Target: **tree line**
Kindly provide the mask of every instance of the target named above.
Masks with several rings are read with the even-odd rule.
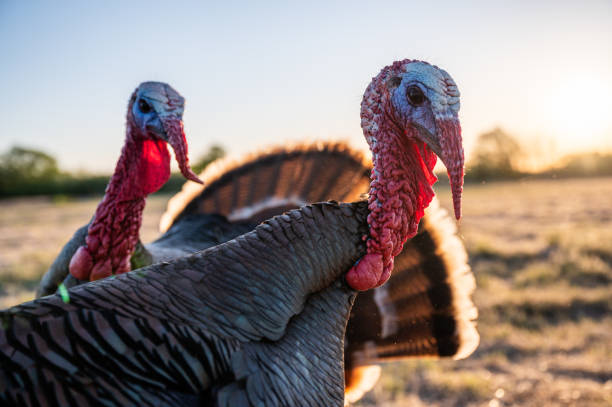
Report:
[[[465,179],[466,183],[521,179],[526,177],[535,178],[561,177],[612,176],[612,153],[596,153],[580,154],[566,157],[556,166],[536,173],[525,170],[523,164],[527,157],[527,150],[516,138],[499,127],[480,135],[466,165]],[[61,171],[55,158],[48,154],[38,150],[16,146],[0,156],[0,197],[43,195],[86,195],[103,193],[108,182],[109,175],[99,176],[95,175],[77,174]],[[197,174],[215,160],[225,155],[224,147],[214,145],[194,162],[192,167]],[[184,178],[178,174],[172,174],[169,180],[159,192],[170,193],[178,191],[184,182]]]
[[[61,171],[55,158],[47,153],[34,149],[15,146],[5,153],[0,155],[0,198],[17,196],[52,195],[82,195],[103,194],[110,176],[104,175],[77,174]],[[192,168],[197,174],[213,161],[225,155],[225,150],[220,146],[214,145],[204,154],[192,164]],[[169,193],[179,191],[185,180],[180,174],[172,174],[168,182],[160,189],[161,193]]]
[[[517,138],[500,128],[496,128],[482,134],[478,138],[470,159],[467,163],[465,177],[467,182],[476,182],[530,178],[563,178],[574,177],[607,176],[612,175],[612,152],[605,153],[593,152],[565,156],[553,166],[536,172],[526,170],[524,164],[529,158],[529,150],[532,146],[525,146],[519,142]]]

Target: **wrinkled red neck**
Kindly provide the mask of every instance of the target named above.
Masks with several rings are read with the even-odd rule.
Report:
[[[91,270],[70,270],[73,274],[78,273],[93,280],[128,271],[130,267],[129,260],[137,243],[145,204],[145,196],[156,191],[168,180],[170,173],[170,157],[165,141],[147,139],[128,127],[128,134],[114,173],[107,187],[104,198],[97,208],[93,222],[90,226],[86,240],[86,248],[91,258]],[[76,268],[89,268],[76,264]]]
[[[423,141],[411,120],[395,110],[391,93],[406,70],[406,66],[416,61],[406,59],[387,66],[373,79],[366,89],[361,104],[361,125],[366,139],[373,154],[373,167],[369,204],[370,213],[368,217],[369,233],[367,240],[367,253],[347,272],[346,281],[355,290],[367,290],[381,285],[389,278],[393,265],[393,257],[400,253],[406,240],[416,234],[419,222],[434,195],[431,185],[437,181],[432,171],[438,158]],[[456,115],[458,105],[449,110],[445,108],[439,111],[439,117],[434,115],[443,161],[449,170],[456,216],[460,217],[460,201],[463,179],[463,150],[461,145],[460,128]],[[446,72],[442,72],[445,90],[453,104],[458,102],[458,90]]]
[[[369,253],[381,253],[384,270],[391,272],[394,257],[400,253],[405,242],[416,234],[419,222],[424,214],[424,210],[432,200],[434,192],[431,186],[437,179],[433,173],[436,157],[425,145],[410,134],[400,136],[388,133],[372,146],[374,158],[369,203],[370,214],[368,218],[370,229],[370,238],[367,243]]]
[[[419,222],[434,195],[432,186],[437,180],[433,172],[437,158],[426,145],[416,139],[415,129],[409,130],[407,134],[397,134],[395,130],[380,125],[377,134],[372,134],[369,139],[373,157],[373,164],[368,205],[370,212],[368,217],[369,233],[367,240],[367,254],[346,274],[346,280],[351,287],[357,290],[367,290],[383,284],[389,277],[393,268],[393,260],[401,251],[406,240],[416,234]]]

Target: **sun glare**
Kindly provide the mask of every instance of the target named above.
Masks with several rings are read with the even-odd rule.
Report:
[[[607,133],[612,131],[612,83],[600,77],[583,75],[576,75],[566,82],[562,83],[552,92],[548,113],[553,134],[562,144],[580,149],[590,149],[605,139]]]

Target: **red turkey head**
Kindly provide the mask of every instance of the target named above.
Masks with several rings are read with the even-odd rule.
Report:
[[[463,183],[463,175],[464,157],[458,112],[460,107],[460,94],[454,81],[447,72],[425,62],[405,60],[386,68],[379,76],[386,88],[381,96],[386,122],[390,126],[390,131],[398,136],[420,141],[418,153],[426,166],[422,168],[428,178],[432,173],[435,158],[431,152],[440,157],[447,169],[451,183],[455,215],[458,220],[461,215],[461,198]],[[372,128],[374,121],[363,127],[368,141],[372,146]]]
[[[188,179],[199,183],[203,183],[191,170],[188,163],[188,149],[184,131],[182,118],[185,100],[180,94],[167,84],[158,82],[143,82],[135,91],[130,100],[130,107],[128,111],[128,123],[132,121],[133,129],[139,136],[156,140],[162,140],[170,144],[173,149],[182,174]]]
[[[184,108],[184,98],[167,84],[156,82],[144,82],[133,93],[128,104],[126,141],[112,177],[107,187],[105,195],[97,209],[93,220],[88,229],[85,244],[79,247],[71,259],[68,270],[78,280],[94,280],[107,277],[112,274],[119,274],[130,270],[130,258],[138,241],[138,237],[146,196],[158,190],[170,177],[170,156],[166,143],[171,144],[181,171],[186,178],[199,183],[202,183],[189,167],[187,155],[187,145],[183,127],[182,116]]]
[[[433,172],[437,155],[446,166],[450,178],[456,218],[460,218],[464,160],[458,116],[459,106],[459,92],[452,78],[443,70],[422,61],[403,60],[386,67],[372,80],[364,95],[361,111],[363,132],[373,153],[373,166],[370,189],[368,222],[370,231],[367,242],[368,252],[347,274],[347,283],[357,290],[366,290],[384,283],[388,278],[393,267],[393,258],[401,252],[404,242],[416,234],[419,222],[434,195],[431,185],[437,180]]]

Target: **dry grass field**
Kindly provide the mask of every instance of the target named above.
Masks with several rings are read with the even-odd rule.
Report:
[[[611,406],[612,399],[612,178],[536,181],[471,185],[465,189],[464,216],[460,227],[478,283],[475,300],[480,312],[479,323],[481,343],[474,355],[463,361],[414,361],[385,365],[378,386],[360,402],[358,406],[566,406]],[[73,232],[88,221],[94,210],[98,199],[68,200],[33,199],[0,201],[0,309],[32,298],[34,289],[41,275]],[[156,236],[156,225],[168,197],[156,196],[149,200],[145,214],[143,240],[148,241]],[[450,206],[449,192],[441,187],[439,197],[443,206]]]

